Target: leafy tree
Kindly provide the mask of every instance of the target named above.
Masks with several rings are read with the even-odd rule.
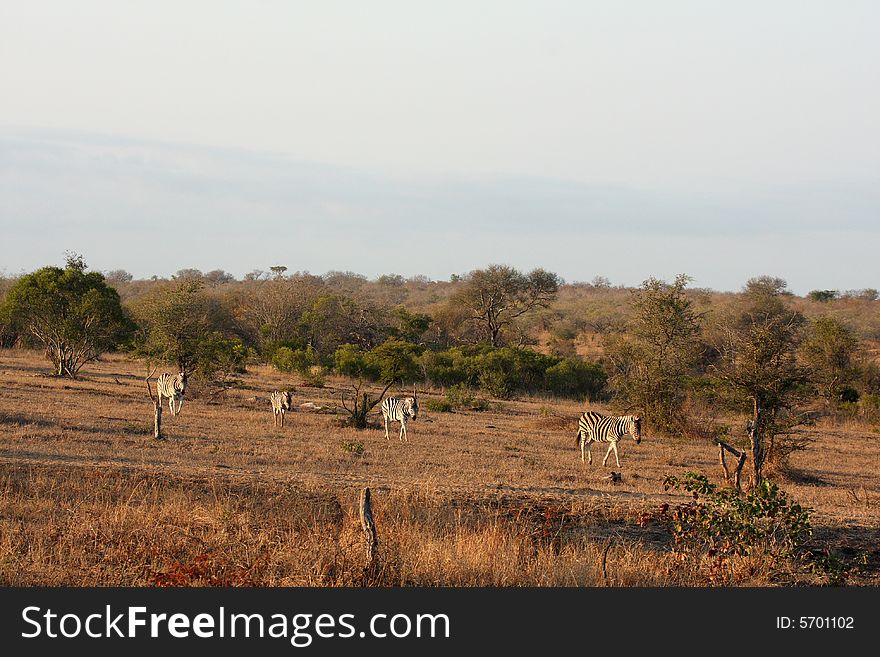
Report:
[[[468,276],[464,288],[452,297],[450,303],[468,309],[468,319],[477,325],[482,335],[494,348],[502,344],[502,333],[518,318],[536,308],[545,308],[557,297],[560,281],[557,275],[542,269],[536,269],[526,275],[509,266],[491,265],[486,269],[472,271]]]
[[[50,266],[21,277],[8,291],[0,313],[9,324],[30,335],[45,348],[46,357],[52,364],[57,375],[75,378],[85,364],[95,360],[102,354],[127,339],[134,325],[123,311],[118,293],[107,285],[101,272],[85,272],[86,266],[81,256],[71,255],[64,269]]]
[[[418,343],[434,321],[431,316],[423,313],[412,313],[407,310],[405,306],[399,305],[394,310],[392,314],[397,325],[391,330],[392,336],[404,341],[414,343]]]
[[[366,353],[359,349],[356,345],[350,344],[343,344],[334,352],[334,365],[337,372],[342,375],[354,379],[376,380],[379,376],[380,372],[373,362],[371,362]]]
[[[713,367],[718,379],[728,390],[734,402],[746,405],[751,413],[749,428],[755,485],[761,485],[764,465],[770,458],[778,458],[781,465],[790,445],[779,441],[806,418],[795,410],[804,399],[807,371],[797,363],[796,354],[803,338],[805,319],[802,314],[788,306],[784,299],[786,293],[784,280],[767,286],[765,279],[752,279],[746,284],[743,307],[726,321],[717,348],[720,358],[718,364]]]
[[[318,297],[301,319],[302,328],[308,337],[307,342],[313,346],[321,356],[327,356],[335,352],[338,347],[347,343],[356,345],[362,349],[369,349],[379,343],[382,331],[379,314],[374,308],[359,303],[347,296],[336,294],[327,294]]]
[[[316,351],[310,346],[302,349],[292,349],[288,347],[281,347],[274,351],[272,358],[273,365],[281,372],[295,372],[305,375],[309,375],[312,367],[319,365],[320,361]]]
[[[547,369],[545,373],[546,389],[560,396],[577,399],[584,399],[588,401],[595,401],[604,397],[607,377],[602,367],[598,364],[586,362],[579,358],[571,357],[564,359]]]
[[[611,334],[604,341],[612,385],[627,408],[636,409],[657,428],[670,433],[680,430],[684,422],[683,405],[686,398],[688,379],[696,365],[700,354],[701,316],[695,310],[685,291],[690,278],[680,274],[671,284],[652,278],[645,281],[633,299],[634,318],[629,325],[629,335]]]
[[[822,303],[826,303],[834,300],[838,298],[839,294],[838,290],[814,290],[809,292],[808,297],[811,301]]]
[[[422,372],[419,362],[420,348],[413,344],[394,338],[390,338],[384,343],[371,350],[367,355],[368,361],[378,372],[378,379],[384,383],[392,382],[413,383],[422,379]]]
[[[152,294],[140,300],[133,308],[142,328],[135,349],[137,355],[172,363],[181,371],[191,374],[197,370],[206,375],[210,375],[217,371],[225,359],[235,360],[234,352],[240,352],[244,345],[233,335],[231,318],[219,300],[204,291],[204,283],[199,280],[180,280],[160,288]]]
[[[292,277],[280,280],[256,281],[246,281],[235,294],[235,312],[239,325],[252,342],[257,345],[264,360],[272,360],[274,350],[280,346],[297,347],[305,344],[301,323],[303,316],[312,306],[320,293],[322,282],[318,284],[309,278]]]
[[[843,393],[858,379],[859,371],[856,362],[859,343],[855,334],[849,327],[830,317],[822,317],[815,320],[802,347],[802,354],[811,371],[811,379],[816,386],[821,397],[831,405],[839,402]]]

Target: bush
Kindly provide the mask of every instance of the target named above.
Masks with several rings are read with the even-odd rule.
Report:
[[[424,401],[424,405],[426,409],[433,412],[446,413],[453,412],[454,408],[450,402],[446,400],[436,400],[433,399]]]
[[[723,559],[736,555],[747,555],[758,549],[775,556],[789,557],[811,537],[810,510],[791,501],[785,492],[766,480],[745,495],[732,488],[719,490],[703,475],[688,471],[681,477],[669,476],[664,482],[664,489],[683,489],[691,493],[694,499],[689,503],[670,509],[668,505],[661,506],[660,516],[670,527],[678,550],[687,553],[698,553]]]
[[[419,362],[426,379],[431,384],[440,387],[445,387],[469,382],[471,377],[466,365],[466,359],[461,349],[454,348],[447,351],[438,352],[432,351],[426,351],[421,355]]]
[[[311,372],[312,368],[319,365],[320,360],[316,351],[310,346],[303,349],[294,349],[285,346],[276,348],[272,356],[272,363],[277,370],[287,373],[295,372],[307,377]]]
[[[575,399],[585,399],[589,401],[595,401],[604,397],[607,381],[607,377],[602,367],[597,364],[588,363],[578,358],[567,358],[548,368],[545,373],[545,385],[547,390],[557,395]]]
[[[477,358],[473,364],[481,388],[492,395],[502,399],[509,399],[517,392],[531,392],[543,390],[546,370],[560,361],[557,357],[544,355],[528,349],[506,347],[489,351]]]
[[[393,381],[399,381],[403,383],[412,383],[422,380],[422,372],[418,360],[421,348],[411,343],[394,338],[390,338],[384,343],[374,348],[365,355],[366,365],[370,370],[378,373],[378,379],[386,383]]]
[[[477,398],[470,389],[463,385],[458,385],[448,388],[445,394],[446,401],[452,408],[473,410],[478,411],[484,411],[490,409],[490,404],[488,400],[484,398]]]
[[[356,346],[351,344],[344,344],[337,349],[334,354],[335,370],[341,375],[357,379],[377,380],[380,374],[379,369],[372,363],[368,359],[365,353]]]

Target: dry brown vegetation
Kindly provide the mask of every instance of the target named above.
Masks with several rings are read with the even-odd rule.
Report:
[[[166,441],[153,441],[151,409],[140,364],[112,356],[84,370],[81,381],[53,378],[40,354],[22,350],[0,350],[0,585],[553,585],[673,585],[827,583],[827,576],[795,562],[782,567],[756,555],[734,559],[722,569],[683,561],[670,547],[670,535],[659,523],[639,523],[639,518],[661,504],[686,500],[683,494],[663,492],[663,477],[692,469],[719,479],[720,469],[713,443],[647,436],[641,445],[621,441],[622,483],[611,483],[597,446],[593,467],[581,465],[574,438],[579,403],[538,399],[502,402],[483,412],[423,413],[410,427],[410,442],[387,441],[379,428],[359,431],[343,426],[344,415],[335,413],[347,381],[330,379],[324,388],[302,387],[298,380],[258,366],[243,377],[244,385],[215,400],[188,398],[179,417],[165,416]],[[811,445],[791,458],[799,477],[782,484],[795,500],[814,509],[814,551],[827,550],[850,566],[847,583],[879,585],[880,483],[880,436],[859,425],[810,427]],[[366,577],[355,505],[360,488],[371,486],[383,567],[378,577]],[[284,430],[273,428],[268,393],[294,384],[294,409]],[[313,402],[318,409],[300,409],[303,402]]]

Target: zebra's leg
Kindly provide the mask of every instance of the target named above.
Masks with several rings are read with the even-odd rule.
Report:
[[[583,463],[585,463],[585,448],[583,435],[579,433],[578,435],[578,439],[580,447],[582,462]]]
[[[182,407],[183,399],[184,398],[180,398],[178,401],[177,414],[179,414]]]
[[[400,442],[404,442],[404,438],[406,435],[406,418],[405,415],[401,421],[401,427],[399,437]],[[407,441],[408,443],[408,439],[407,437]]]
[[[283,408],[280,413],[280,428],[284,429],[285,414]]]
[[[617,441],[614,441],[613,443],[615,459],[617,467],[620,467],[618,456]]]
[[[172,415],[172,416],[175,415],[174,408],[174,402],[173,397],[169,397],[169,408]]]
[[[603,460],[603,461],[602,465],[605,466],[608,458],[612,451],[613,450],[617,451],[616,450],[616,441],[611,440],[610,443],[609,447]]]
[[[385,436],[386,440],[390,440],[388,429],[388,418],[387,414],[383,414],[385,427]]]

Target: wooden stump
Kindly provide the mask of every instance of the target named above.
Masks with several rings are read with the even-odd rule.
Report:
[[[730,480],[730,474],[725,457],[725,451],[729,452],[735,456],[738,460],[734,473],[734,481],[736,489],[741,491],[741,473],[747,457],[747,451],[737,449],[723,441],[719,440],[716,442],[719,446],[720,460],[724,473],[724,477],[726,482]]]
[[[379,558],[377,531],[373,517],[371,505],[371,494],[369,488],[364,488],[360,494],[359,509],[360,520],[363,529],[367,562],[365,569],[365,575],[368,581],[373,580],[378,574],[380,565]]]
[[[161,429],[162,407],[161,403],[154,401],[154,439],[162,439]]]

